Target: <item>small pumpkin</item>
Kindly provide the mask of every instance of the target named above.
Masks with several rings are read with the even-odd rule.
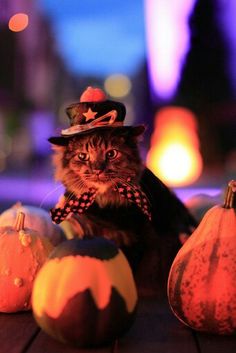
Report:
[[[215,206],[208,211],[197,228],[179,251],[174,260],[170,270],[168,281],[168,294],[169,302],[174,314],[184,323],[194,329],[211,333],[222,334],[231,334],[236,333],[236,226],[235,196],[236,188],[236,181],[231,181],[226,192],[224,206]]]
[[[52,223],[51,217],[47,211],[41,208],[29,205],[23,205],[19,202],[18,202],[10,208],[4,211],[0,216],[0,226],[9,226],[13,224],[16,218],[18,212],[22,212],[26,215],[25,220],[25,226],[28,228],[33,229],[44,235],[49,238],[53,245],[56,246],[65,239],[62,229],[57,225]]]
[[[24,221],[25,217],[24,213],[20,212],[17,217],[15,225],[13,226],[0,227],[0,312],[5,312],[9,313],[31,309],[31,297],[34,278],[40,268],[46,260],[53,247],[47,238],[39,235],[39,233],[24,226]]]
[[[32,307],[35,318],[40,327],[50,335],[60,341],[81,347],[99,346],[110,342],[127,331],[131,325],[135,317],[137,302],[137,292],[130,266],[124,255],[112,242],[101,237],[79,239],[70,239],[57,246],[52,253],[49,260],[40,270],[35,281],[32,296]]]

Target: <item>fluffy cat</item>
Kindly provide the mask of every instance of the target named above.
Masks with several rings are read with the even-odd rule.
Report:
[[[140,293],[158,292],[166,281],[170,265],[180,245],[179,236],[191,232],[196,223],[185,207],[169,189],[144,166],[139,154],[138,143],[144,129],[141,125],[137,127],[116,128],[110,129],[102,128],[72,137],[66,146],[53,146],[54,152],[53,158],[55,169],[55,178],[63,183],[66,189],[65,194],[56,207],[61,207],[75,196],[79,197],[89,190],[94,190],[94,202],[83,214],[70,214],[68,220],[75,235],[80,237],[98,235],[113,240],[125,253],[134,271],[139,288]],[[130,191],[133,195],[137,194],[136,203],[132,202],[119,191],[124,189]],[[149,207],[152,219],[148,217],[147,207]],[[146,214],[140,205],[143,200]]]

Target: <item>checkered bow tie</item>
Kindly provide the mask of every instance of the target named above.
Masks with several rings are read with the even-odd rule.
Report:
[[[67,201],[64,202],[63,207],[56,207],[51,209],[50,211],[53,222],[58,224],[67,218],[70,213],[77,214],[81,214],[85,212],[93,203],[95,199],[97,193],[95,189],[90,188],[90,189],[79,196],[80,197],[73,196]],[[132,185],[132,187],[126,185],[121,183],[120,182],[114,190],[118,192],[121,196],[125,198],[130,202],[136,204],[148,218],[151,221],[151,216],[150,205],[148,200],[145,194],[139,186]]]

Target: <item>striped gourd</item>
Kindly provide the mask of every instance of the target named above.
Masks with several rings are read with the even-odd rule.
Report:
[[[220,334],[229,334],[236,333],[236,214],[235,207],[236,199],[235,195],[236,189],[236,181],[231,181],[228,185],[223,206],[215,206],[206,213],[198,227],[176,255],[169,273],[168,286],[168,296],[170,307],[179,320],[196,330]]]

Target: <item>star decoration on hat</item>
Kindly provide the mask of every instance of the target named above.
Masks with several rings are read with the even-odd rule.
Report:
[[[84,115],[86,119],[86,122],[90,120],[91,120],[95,119],[95,115],[98,113],[93,111],[92,110],[90,107],[86,113],[83,113],[83,117]]]

